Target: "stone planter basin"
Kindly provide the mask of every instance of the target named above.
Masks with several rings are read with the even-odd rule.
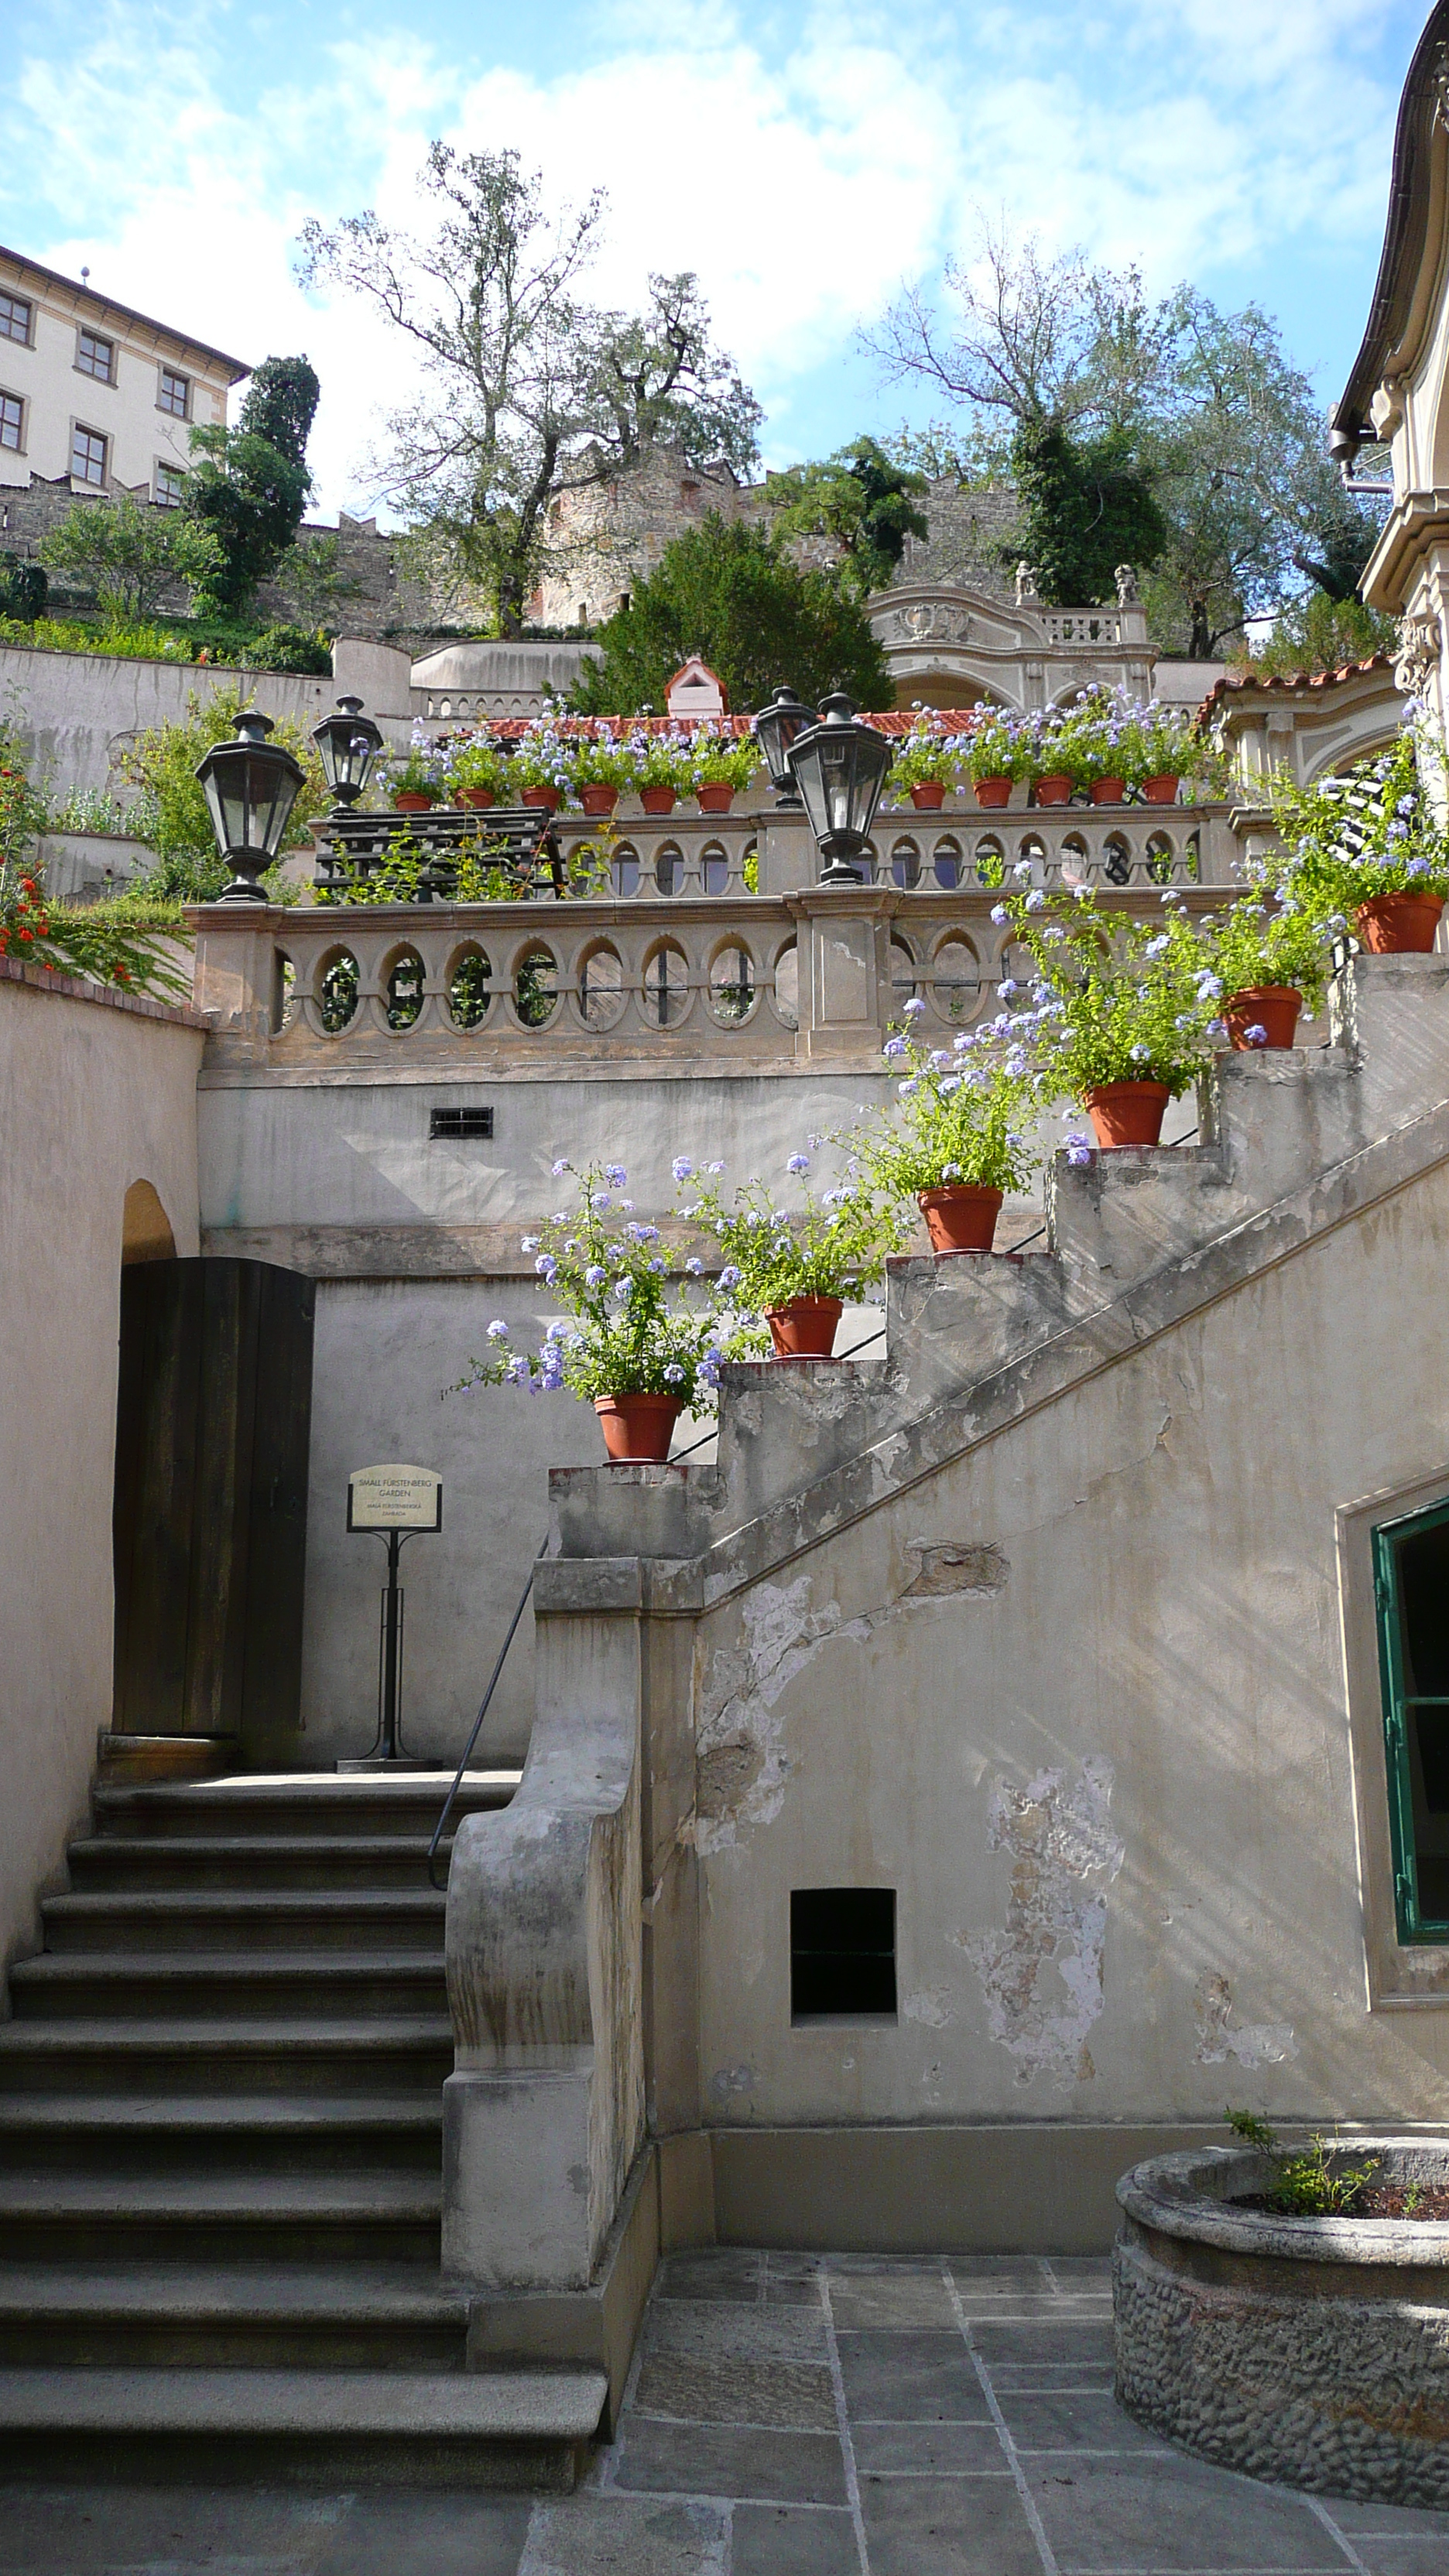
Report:
[[[1216,2464],[1295,2487],[1393,2503],[1449,2507],[1449,2223],[1401,2219],[1289,2217],[1234,2205],[1272,2187],[1271,2161],[1251,2148],[1176,2153],[1135,2167],[1116,2187],[1122,2217],[1112,2260],[1117,2399],[1136,2420]],[[1346,2164],[1379,2158],[1376,2183],[1449,2182],[1449,2142],[1399,2137],[1356,2137],[1342,2144]]]

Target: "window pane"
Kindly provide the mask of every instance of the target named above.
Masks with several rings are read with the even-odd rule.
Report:
[[[1401,1846],[1398,1857],[1400,1933],[1443,1938],[1449,1923],[1449,1515],[1441,1507],[1398,1530],[1380,1533],[1380,1613],[1384,1626],[1384,1675],[1387,1688],[1386,1735],[1397,1836]]]
[[[103,435],[79,426],[74,430],[71,467],[72,476],[83,481],[99,484],[105,480],[106,442]]]
[[[79,334],[77,364],[80,372],[107,383],[112,380],[113,362],[113,346],[108,340],[83,328]]]
[[[20,450],[23,416],[23,407],[20,398],[8,395],[0,395],[0,446],[15,451]]]
[[[156,485],[155,496],[158,504],[171,507],[179,506],[183,500],[184,478],[182,470],[159,464],[156,470]]]
[[[6,293],[0,293],[0,337],[26,345],[29,341],[32,309],[28,300]]]
[[[159,403],[161,408],[176,418],[186,418],[189,387],[189,379],[164,367],[161,371]]]

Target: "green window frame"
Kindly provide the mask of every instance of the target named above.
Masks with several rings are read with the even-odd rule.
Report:
[[[1445,1669],[1422,1673],[1414,1667],[1412,1625],[1418,1623],[1421,1646],[1434,1653],[1435,1641],[1425,1633],[1425,1606],[1433,1595],[1441,1625],[1449,1633],[1449,1502],[1449,1497],[1412,1515],[1377,1526],[1371,1534],[1397,1930],[1401,1944],[1449,1944],[1449,1647],[1440,1639],[1437,1654]],[[1416,1542],[1443,1530],[1443,1550],[1417,1551]],[[1426,1678],[1445,1684],[1439,1692],[1418,1687]],[[1442,1551],[1443,1567],[1435,1585],[1434,1562]]]

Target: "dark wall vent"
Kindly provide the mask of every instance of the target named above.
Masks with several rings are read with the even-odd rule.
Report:
[[[895,1893],[894,1889],[830,1888],[794,1890],[791,1894],[791,2022],[801,2022],[845,2015],[892,2017],[897,2011],[895,1952]]]
[[[494,1133],[494,1109],[488,1107],[434,1108],[430,1110],[429,1140],[448,1139],[473,1139],[492,1140]]]

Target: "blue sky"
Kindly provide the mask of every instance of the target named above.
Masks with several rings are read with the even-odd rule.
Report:
[[[414,173],[432,134],[472,147],[515,146],[561,200],[607,189],[610,235],[593,280],[599,301],[634,302],[650,269],[698,271],[722,338],[766,406],[769,462],[824,452],[864,428],[886,431],[935,407],[884,387],[854,337],[908,280],[936,280],[946,257],[970,257],[982,213],[1119,266],[1136,261],[1154,293],[1189,278],[1226,305],[1256,300],[1280,317],[1288,347],[1331,400],[1357,347],[1377,266],[1397,97],[1426,9],[1343,0],[1128,0],[1094,8],[1046,0],[948,0],[909,7],[658,6],[658,0],[456,6],[418,0],[406,11],[304,0],[221,0],[204,12],[121,0],[52,0],[44,10],[0,0],[0,238],[111,291],[246,358],[306,349],[324,382],[314,453],[322,509],[365,506],[381,413],[407,390],[397,348],[352,308],[303,296],[291,272],[298,227],[372,204],[406,222]]]

